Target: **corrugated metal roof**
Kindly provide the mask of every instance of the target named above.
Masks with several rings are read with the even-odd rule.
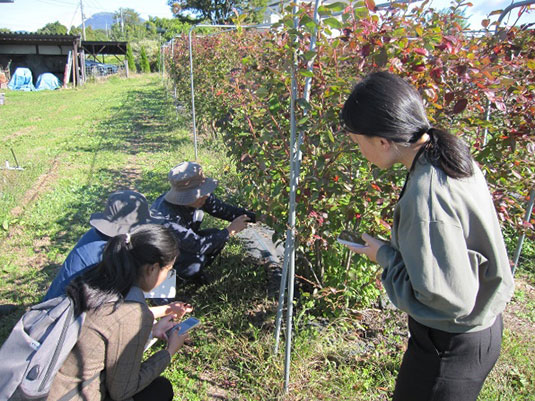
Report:
[[[37,44],[62,45],[72,45],[76,41],[80,41],[80,35],[60,35],[29,33],[0,33],[0,44],[28,44],[32,45]]]
[[[84,49],[87,53],[94,54],[126,54],[127,42],[125,41],[81,41],[80,35],[60,35],[48,34],[26,33],[0,33],[0,45],[47,45],[68,46],[72,46],[75,41],[78,42],[78,46]]]

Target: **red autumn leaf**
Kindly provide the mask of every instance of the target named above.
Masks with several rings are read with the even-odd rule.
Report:
[[[414,51],[414,52],[421,55],[426,56],[428,55],[428,53],[426,49],[422,48],[416,48],[412,50]]]
[[[413,70],[417,72],[421,72],[425,71],[425,65],[423,64],[418,64],[414,66],[413,65]]]
[[[440,80],[442,73],[442,69],[438,67],[431,70],[430,74],[432,78],[436,81],[440,81]]]
[[[525,221],[522,223],[523,227],[527,228],[532,229],[534,228],[533,224],[532,224],[529,222]]]
[[[468,99],[464,98],[456,102],[453,109],[453,113],[456,114],[460,113],[465,110],[466,107],[468,103]]]
[[[445,99],[446,103],[450,104],[449,103],[454,99],[454,93],[452,92],[447,92],[445,95]]]
[[[364,0],[367,8],[371,11],[375,11],[376,6],[374,0]]]

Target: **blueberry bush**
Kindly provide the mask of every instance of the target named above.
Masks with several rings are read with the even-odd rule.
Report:
[[[297,201],[297,274],[305,284],[305,293],[326,310],[335,311],[376,300],[380,287],[377,269],[360,257],[351,255],[335,239],[342,229],[369,232],[388,239],[393,209],[405,176],[404,171],[380,171],[364,160],[340,130],[338,117],[342,104],[356,81],[370,71],[387,70],[400,75],[416,86],[424,99],[432,124],[450,130],[471,144],[474,156],[486,174],[499,216],[512,248],[520,231],[533,238],[533,222],[522,221],[527,197],[535,182],[535,120],[535,36],[533,31],[522,26],[497,29],[491,18],[482,21],[482,31],[475,35],[464,29],[460,11],[471,4],[455,0],[448,12],[438,12],[424,3],[419,7],[404,5],[393,6],[387,11],[377,10],[372,0],[352,3],[336,3],[319,8],[320,23],[314,22],[312,5],[299,3],[295,26],[290,8],[276,26],[265,30],[241,28],[227,33],[193,35],[196,113],[201,136],[221,136],[241,176],[240,192],[249,206],[265,214],[277,240],[284,240],[287,224],[289,188],[290,88],[294,53],[298,55],[297,80],[299,97],[296,108],[298,131],[304,133],[303,155]],[[175,38],[173,46],[165,48],[167,69],[183,104],[190,105],[188,36]],[[307,77],[313,78],[309,101],[304,98],[304,82]],[[310,41],[317,34],[317,48],[311,52]],[[530,12],[526,7],[518,12]]]

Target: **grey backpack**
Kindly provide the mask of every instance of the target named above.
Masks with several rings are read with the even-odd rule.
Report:
[[[85,312],[78,316],[74,316],[74,308],[72,300],[66,296],[60,296],[34,306],[27,311],[15,325],[9,336],[0,349],[0,401],[9,400],[46,400],[51,385],[57,372],[78,340],[84,319]],[[62,400],[71,399],[74,394],[67,394]]]

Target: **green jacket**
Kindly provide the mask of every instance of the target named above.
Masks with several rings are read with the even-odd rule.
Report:
[[[474,163],[474,175],[468,178],[458,179],[449,178],[442,170],[431,165],[423,156],[419,158],[410,174],[403,194],[395,209],[391,243],[380,248],[377,255],[378,263],[383,267],[382,282],[392,302],[420,323],[432,328],[454,333],[470,332],[482,330],[492,325],[497,315],[501,313],[512,296],[514,288],[510,265],[495,209],[482,172]]]

